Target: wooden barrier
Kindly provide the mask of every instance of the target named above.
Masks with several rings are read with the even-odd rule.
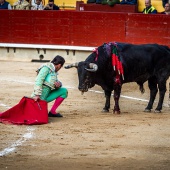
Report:
[[[31,44],[61,45],[74,46],[86,46],[93,47],[98,46],[105,42],[115,41],[120,42],[127,42],[136,44],[147,43],[156,43],[168,45],[170,48],[170,16],[157,14],[158,15],[150,15],[131,13],[96,12],[82,11],[47,11],[15,10],[0,10],[0,43],[8,43]]]

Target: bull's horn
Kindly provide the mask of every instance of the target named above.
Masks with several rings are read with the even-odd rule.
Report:
[[[98,66],[96,64],[92,63],[89,64],[90,69],[85,68],[87,69],[85,70],[92,72],[96,72],[98,70]]]
[[[73,68],[71,67],[76,67],[77,69],[78,65],[78,62],[71,64],[64,67],[66,69]]]

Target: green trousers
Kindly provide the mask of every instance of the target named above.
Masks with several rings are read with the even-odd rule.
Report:
[[[57,89],[51,90],[51,88],[47,86],[43,86],[42,91],[42,93],[40,97],[41,99],[46,101],[49,102],[53,101],[54,100],[59,97],[66,98],[68,94],[68,92],[66,88],[62,87],[61,87]],[[31,96],[34,97],[34,95]]]

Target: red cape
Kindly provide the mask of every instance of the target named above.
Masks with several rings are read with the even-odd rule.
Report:
[[[48,111],[47,102],[43,100],[35,101],[31,98],[25,97],[23,97],[18,104],[6,111],[2,113],[0,113],[0,122],[4,123],[17,124],[31,125],[46,124],[48,123]]]

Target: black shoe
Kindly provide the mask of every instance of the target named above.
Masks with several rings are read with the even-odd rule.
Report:
[[[49,111],[48,117],[63,117],[63,115],[59,113],[55,114],[53,114],[50,112]]]

